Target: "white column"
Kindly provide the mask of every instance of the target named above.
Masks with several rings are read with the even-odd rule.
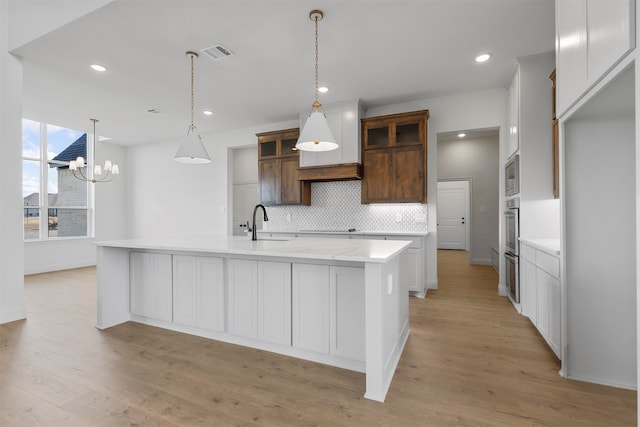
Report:
[[[9,22],[7,1],[0,1],[0,324],[26,318],[26,309],[24,301],[24,255],[21,183],[22,169],[21,154],[22,140],[21,136],[22,102],[22,63],[8,52]]]

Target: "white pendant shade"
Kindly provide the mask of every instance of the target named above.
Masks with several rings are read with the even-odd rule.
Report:
[[[194,128],[190,128],[185,138],[175,156],[174,159],[179,162],[193,164],[200,164],[211,163],[211,160],[205,148],[201,138],[197,130]]]
[[[303,128],[300,136],[296,144],[296,148],[303,151],[330,151],[338,148],[338,144],[330,128],[326,118],[323,112],[316,109],[310,114]]]

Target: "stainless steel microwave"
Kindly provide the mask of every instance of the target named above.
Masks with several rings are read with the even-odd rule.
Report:
[[[511,159],[507,161],[505,168],[505,196],[511,196],[519,194],[519,155],[514,155]]]

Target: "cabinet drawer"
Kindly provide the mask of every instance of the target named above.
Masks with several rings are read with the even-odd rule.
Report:
[[[533,263],[536,263],[536,251],[537,250],[532,247],[522,243],[520,244],[521,256],[524,258]]]
[[[559,278],[560,274],[559,259],[541,251],[537,251],[536,256],[536,265],[541,269],[545,271],[554,277]]]

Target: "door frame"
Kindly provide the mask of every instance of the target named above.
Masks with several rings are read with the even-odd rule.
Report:
[[[466,236],[466,246],[465,250],[470,253],[471,243],[471,237],[472,219],[471,215],[472,209],[471,210],[472,196],[472,177],[460,177],[456,178],[446,178],[437,180],[437,184],[443,182],[455,182],[466,181],[468,185],[467,199],[466,208],[465,218],[467,219]],[[436,186],[436,192],[437,190],[437,185]],[[437,217],[436,220],[437,223]],[[437,242],[436,245],[437,248]]]

